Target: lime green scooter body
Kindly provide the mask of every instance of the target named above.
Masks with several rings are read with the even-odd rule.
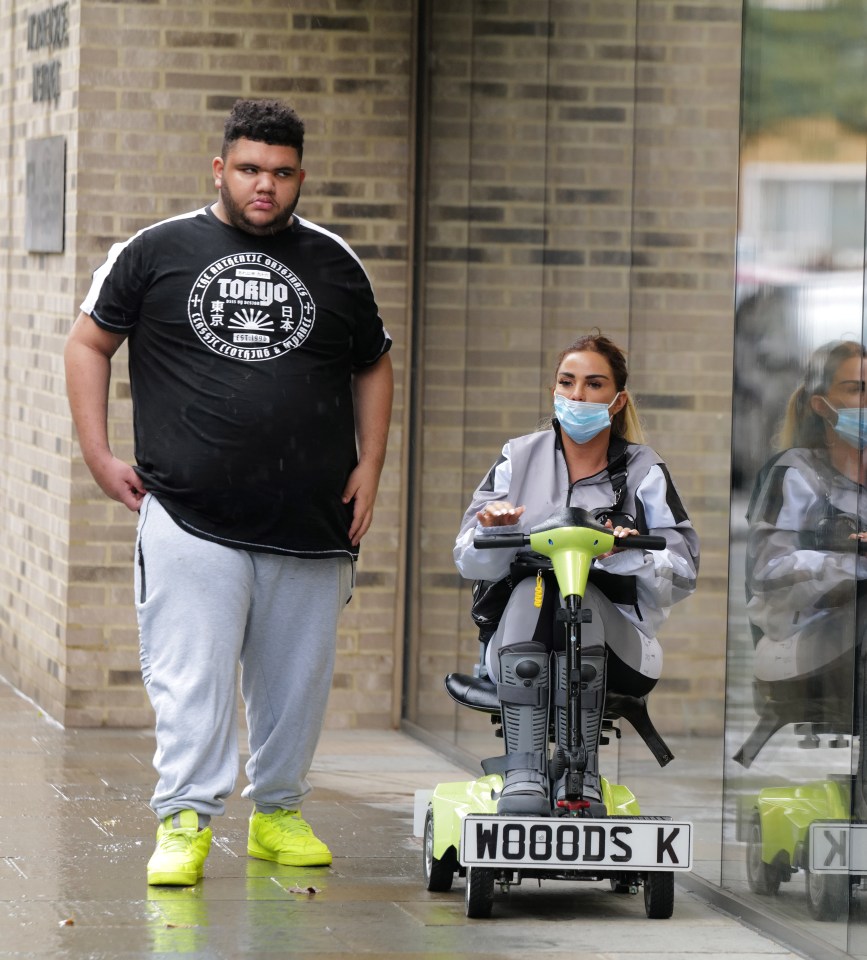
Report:
[[[600,528],[578,527],[561,527],[555,529],[531,533],[529,537],[529,545],[537,553],[550,558],[562,597],[583,596],[593,558],[609,552],[615,544],[615,536]]]
[[[847,783],[829,779],[795,786],[763,788],[756,797],[755,808],[760,818],[762,843],[762,861],[768,864],[776,863],[783,853],[791,867],[800,866],[800,857],[810,824],[816,821],[848,821],[850,816],[850,789]]]
[[[438,859],[445,859],[450,849],[459,854],[463,818],[469,814],[497,814],[497,798],[504,785],[501,774],[492,774],[476,780],[442,783],[437,786],[431,798],[434,825],[433,836],[433,855]],[[639,803],[626,786],[611,784],[602,776],[600,783],[602,790],[602,798],[609,816],[640,816]]]

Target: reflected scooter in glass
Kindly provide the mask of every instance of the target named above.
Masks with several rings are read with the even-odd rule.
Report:
[[[867,823],[850,823],[854,777],[849,774],[833,774],[801,784],[765,787],[743,801],[738,827],[738,839],[746,843],[745,856],[748,887],[755,894],[773,897],[793,876],[803,872],[808,913],[818,921],[834,921],[848,910],[850,891],[861,887],[867,878]],[[833,699],[805,697],[805,681],[797,679],[769,684],[757,684],[755,694],[760,715],[757,728],[733,759],[748,769],[772,733],[792,722],[799,746],[805,749],[849,748],[852,716],[844,717]]]
[[[793,876],[804,873],[806,903],[810,916],[819,921],[835,921],[848,911],[850,896],[867,886],[867,823],[854,815],[853,792],[863,788],[858,772],[834,773],[797,785],[777,785],[763,788],[742,801],[738,823],[738,839],[746,843],[745,860],[748,887],[760,896],[774,896]],[[733,758],[748,770],[772,736],[791,723],[800,749],[849,749],[854,731],[851,699],[841,697],[840,691],[851,688],[854,664],[837,662],[808,677],[753,682],[753,696],[758,719],[755,727]],[[822,549],[838,552],[867,549],[865,541],[837,532],[830,541],[821,543]]]
[[[850,886],[860,884],[863,876],[867,875],[865,824],[849,824],[850,792],[849,778],[840,776],[817,780],[795,786],[765,787],[752,799],[748,816],[742,818],[738,838],[746,842],[746,869],[749,888],[754,893],[766,896],[776,895],[781,885],[803,870],[808,913],[818,921],[834,921],[848,910]],[[798,724],[806,746],[819,747],[818,731],[828,732],[815,724]]]
[[[613,892],[635,894],[643,887],[646,916],[665,920],[673,914],[675,872],[692,869],[692,824],[660,816],[642,816],[637,800],[628,788],[601,778],[602,804],[585,799],[583,785],[588,756],[581,732],[581,697],[596,668],[581,661],[581,624],[590,620],[591,611],[581,606],[593,558],[608,553],[615,546],[615,536],[585,510],[567,506],[529,532],[478,537],[474,542],[478,549],[527,546],[550,563],[565,605],[555,614],[566,634],[566,743],[556,743],[556,730],[548,729],[553,748],[547,764],[552,808],[548,816],[497,816],[497,801],[503,786],[504,756],[481,762],[484,775],[476,780],[439,784],[434,791],[425,816],[423,864],[425,886],[430,891],[448,892],[456,875],[465,877],[465,913],[471,919],[491,916],[496,884],[505,892],[525,879],[609,881]],[[619,737],[616,719],[630,719],[662,767],[674,757],[652,726],[643,699],[609,694],[604,727]],[[500,711],[494,682],[452,673],[446,680],[447,691],[460,703],[491,714],[495,723]],[[665,549],[665,537],[638,535],[616,540],[617,548]],[[556,798],[555,784],[565,775],[565,797]]]

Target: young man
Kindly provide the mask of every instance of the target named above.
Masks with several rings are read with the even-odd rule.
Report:
[[[294,215],[302,184],[303,122],[279,101],[237,101],[226,123],[222,153],[212,161],[217,203],[156,224],[112,248],[94,278],[68,340],[65,357],[69,400],[84,459],[103,492],[139,513],[135,581],[143,679],[156,715],[156,789],[150,804],[161,822],[148,870],[149,884],[193,885],[201,877],[211,841],[210,818],[224,812],[224,800],[234,790],[238,764],[235,695],[236,669],[240,661],[250,749],[245,795],[253,801],[247,853],[288,865],[328,865],[332,855],[299,814],[331,684],[338,615],[351,595],[359,543],[369,527],[386,449],[393,388],[390,347],[367,275],[351,249],[338,237]],[[114,458],[107,437],[107,401],[112,355],[128,338],[135,435],[135,467]]]

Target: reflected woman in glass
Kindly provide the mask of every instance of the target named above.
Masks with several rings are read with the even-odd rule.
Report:
[[[748,616],[757,634],[755,677],[768,682],[810,677],[840,669],[851,672],[855,628],[856,596],[859,581],[867,580],[867,557],[858,555],[855,541],[867,538],[867,500],[863,496],[867,474],[867,428],[863,408],[867,406],[867,349],[855,341],[836,341],[817,350],[810,360],[803,381],[790,399],[780,439],[785,450],[764,467],[748,513],[750,528],[747,554]]]
[[[863,714],[860,691],[864,690],[864,618],[858,617],[862,584],[867,583],[867,556],[859,545],[867,539],[867,350],[857,341],[834,341],[814,352],[799,388],[791,396],[780,438],[785,449],[761,470],[747,514],[750,524],[746,558],[747,611],[755,641],[754,698],[760,721],[734,758],[748,768],[774,733],[789,723],[804,737],[801,746],[820,746],[819,734],[831,734],[830,746],[849,746],[850,736],[861,731]],[[864,737],[853,777],[848,752],[833,759],[823,753],[820,762],[835,769],[818,769],[817,758],[798,766],[812,770],[799,786],[768,786],[758,792],[748,833],[747,874],[752,891],[772,895],[795,869],[804,869],[807,906],[812,916],[823,921],[837,918],[847,908],[850,865],[846,821],[864,816]]]

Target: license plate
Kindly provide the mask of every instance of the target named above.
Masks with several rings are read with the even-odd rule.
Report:
[[[867,824],[851,824],[846,821],[814,821],[809,827],[809,870],[814,873],[863,874],[867,873]]]
[[[691,870],[692,850],[692,823],[676,822],[663,818],[641,817],[592,819],[574,818],[522,818],[469,815],[463,819],[460,858],[462,866],[525,867],[580,870],[621,869],[648,871]]]

